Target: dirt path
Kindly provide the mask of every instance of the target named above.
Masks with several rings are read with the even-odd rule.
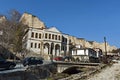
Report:
[[[100,73],[96,74],[93,76],[92,76],[88,79],[86,80],[120,80],[120,79],[117,79],[116,77],[119,73],[120,75],[120,62],[114,64],[110,67],[106,67],[108,68],[102,70]]]

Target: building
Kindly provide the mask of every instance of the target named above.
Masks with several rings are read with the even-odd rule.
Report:
[[[73,48],[72,52],[72,56],[73,56],[75,60],[79,62],[79,61],[82,62],[95,62],[95,59],[96,61],[99,57],[98,58],[99,52],[97,56],[97,52],[93,49],[89,48]]]
[[[41,56],[45,56],[46,58],[50,58],[48,57],[52,54],[54,56],[62,56],[67,55],[67,53],[69,50],[69,39],[67,34],[64,34],[59,31],[59,30],[54,27],[48,28],[46,28],[42,21],[41,21],[37,18],[29,14],[28,13],[28,16],[26,12],[25,15],[24,13],[21,19],[21,21],[22,23],[24,19],[25,21],[24,25],[25,24],[26,26],[28,22],[29,23],[28,25],[29,27],[26,34],[23,39],[24,47],[25,48],[30,52],[37,54],[39,54]],[[34,19],[35,18],[37,22],[33,23],[32,21],[33,21],[32,18]],[[42,24],[39,24],[40,23]],[[33,27],[32,25],[33,24]]]
[[[53,54],[55,56],[62,56],[66,55],[66,54],[69,50],[69,44],[68,46],[69,41],[68,40],[68,36],[64,34],[63,34],[54,27],[52,27],[48,29],[43,29],[29,28],[28,32],[27,33],[24,37],[23,41],[24,43],[24,47],[31,52],[38,54],[40,54],[42,56],[50,56],[48,55]],[[52,53],[51,51],[52,48]]]

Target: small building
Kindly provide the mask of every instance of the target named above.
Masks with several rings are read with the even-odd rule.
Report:
[[[80,61],[81,62],[96,62],[94,61],[98,58],[95,50],[90,48],[74,48],[72,51],[72,55],[75,59],[76,60]]]

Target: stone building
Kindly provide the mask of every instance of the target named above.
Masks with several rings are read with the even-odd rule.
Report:
[[[24,48],[25,48],[30,52],[37,54],[40,54],[38,55],[43,56],[47,58],[48,59],[51,54],[54,56],[63,56],[67,55],[67,54],[69,50],[69,39],[67,34],[64,34],[59,31],[59,30],[54,27],[48,28],[46,28],[43,22],[38,19],[38,18],[33,16],[33,15],[25,13],[25,15],[24,13],[20,21],[24,23],[24,24],[29,26],[28,30],[26,31],[28,31],[24,37],[23,40],[24,46],[23,44]],[[35,22],[36,21],[32,22],[34,20],[35,20],[37,21]],[[25,23],[24,21],[25,19]],[[33,17],[33,20],[32,19]]]
[[[55,27],[52,27],[48,29],[43,29],[29,28],[29,29],[23,40],[24,44],[24,47],[31,52],[38,54],[40,54],[42,56],[50,56],[50,54],[53,54],[53,56],[62,56],[66,55],[66,54],[69,50],[69,44],[68,46],[69,41],[68,40],[68,36],[64,34],[63,34],[56,29]],[[51,53],[51,48],[53,49]]]

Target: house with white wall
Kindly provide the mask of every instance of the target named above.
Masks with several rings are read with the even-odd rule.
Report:
[[[62,56],[67,55],[65,54],[69,51],[69,47],[68,43],[69,43],[68,35],[62,34],[59,30],[54,27],[48,28],[49,29],[45,29],[31,28],[31,26],[28,30],[28,31],[24,37],[23,39],[24,45],[25,48],[30,52],[37,53],[35,54],[40,54],[42,56],[48,56],[52,54],[54,56]],[[51,53],[51,49],[52,47],[52,51]],[[51,48],[52,43],[53,45]]]

